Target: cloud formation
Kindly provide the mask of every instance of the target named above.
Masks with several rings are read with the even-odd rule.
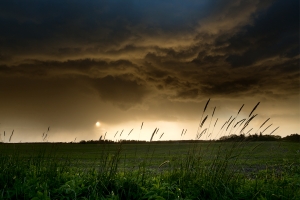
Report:
[[[43,106],[33,106],[44,102],[52,108],[59,104],[61,109],[73,109],[82,102],[87,110],[92,110],[92,106],[82,97],[87,94],[103,110],[107,111],[107,105],[116,112],[120,112],[128,117],[128,112],[132,112],[135,116],[175,119],[184,112],[172,114],[173,105],[179,110],[183,107],[201,103],[208,98],[214,98],[220,100],[263,98],[269,101],[292,99],[299,98],[299,18],[297,14],[299,10],[298,2],[292,0],[284,1],[241,1],[237,0],[231,1],[220,0],[206,1],[174,1],[170,2],[154,1],[115,1],[63,2],[55,0],[32,3],[8,1],[0,3],[0,24],[1,28],[0,39],[0,82],[1,96],[6,96],[24,99],[13,103],[26,105],[34,110],[44,109]],[[122,121],[120,117],[109,115],[103,121],[114,123]],[[66,99],[76,99],[78,95],[80,100],[68,104]],[[195,115],[195,111],[190,110],[186,115]],[[168,111],[168,113],[159,112],[160,108]],[[54,95],[61,96],[58,100]],[[294,103],[290,106],[300,106]],[[28,108],[23,112],[30,112]],[[80,110],[82,114],[87,112]],[[5,103],[10,104],[8,99]]]

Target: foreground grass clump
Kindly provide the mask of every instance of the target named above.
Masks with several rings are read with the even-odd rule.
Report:
[[[56,151],[37,150],[38,152],[25,156],[17,150],[13,151],[8,154],[0,153],[0,199],[7,199],[298,199],[300,195],[300,172],[299,163],[288,162],[276,168],[266,165],[264,169],[252,174],[243,173],[235,166],[237,155],[225,145],[218,145],[220,149],[214,149],[214,158],[204,161],[205,151],[213,151],[206,148],[204,152],[197,144],[190,148],[185,155],[179,156],[170,155],[169,159],[154,167],[149,167],[154,160],[148,159],[137,163],[133,170],[122,167],[123,163],[122,145],[113,152],[102,152],[92,168],[77,167],[76,160],[55,153]]]

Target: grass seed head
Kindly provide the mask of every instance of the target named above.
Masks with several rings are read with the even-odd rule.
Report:
[[[259,127],[261,128],[270,118],[269,118]]]
[[[129,136],[133,130],[132,128],[128,135]]]
[[[202,112],[205,112],[208,105],[210,101],[210,97],[206,104],[204,108],[204,111]]]
[[[200,127],[201,129],[206,120],[208,116],[208,114],[203,120],[201,123]]]
[[[249,115],[249,118],[251,116],[253,112],[254,112],[260,103],[261,102],[258,102]]]
[[[215,127],[217,123],[218,119],[217,117],[215,124],[214,123],[214,127]]]
[[[213,118],[216,108],[215,106],[212,114],[212,116]]]
[[[227,131],[231,124],[234,120],[236,118],[233,118],[230,122],[226,129],[226,131]]]
[[[151,142],[155,133],[157,129],[156,127],[154,131],[152,134],[150,141]]]
[[[229,121],[227,121],[226,121],[221,128],[222,130],[223,128],[228,122]]]
[[[267,130],[271,125],[272,127],[272,124],[269,125],[269,126],[264,129],[261,133],[261,134]]]
[[[164,134],[165,133],[162,133],[159,139],[161,139]]]
[[[271,135],[280,127],[278,126],[277,128],[272,131],[269,135]]]
[[[238,115],[244,106],[244,103],[239,110],[238,113]]]
[[[115,138],[118,132],[118,130],[114,136],[114,138]]]
[[[158,168],[159,168],[166,164],[170,162],[171,161],[168,160],[164,161],[164,162],[160,164]]]

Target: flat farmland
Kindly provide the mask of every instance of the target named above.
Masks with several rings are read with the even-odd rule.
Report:
[[[231,164],[247,173],[264,169],[267,167],[275,167],[280,168],[281,165],[289,163],[291,165],[300,165],[300,147],[299,143],[285,142],[223,142],[181,143],[172,142],[172,143],[153,143],[121,144],[97,144],[57,143],[53,144],[49,143],[31,143],[1,144],[0,148],[2,155],[10,155],[13,153],[17,153],[19,157],[25,158],[43,154],[60,159],[64,159],[70,161],[74,167],[87,168],[96,168],[103,159],[118,154],[119,169],[136,169],[142,163],[152,169],[158,168],[162,163],[166,161],[172,164],[178,163],[178,161],[192,155],[198,157],[204,165],[208,165],[217,158],[220,159],[228,159]]]
[[[210,142],[188,143],[171,141],[173,142],[155,142],[128,144],[122,143],[99,144],[57,143],[32,143],[0,144],[0,199],[132,199],[299,199],[300,193],[300,148],[299,143],[285,142]]]

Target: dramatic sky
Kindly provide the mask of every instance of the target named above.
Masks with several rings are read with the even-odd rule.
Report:
[[[106,139],[114,139],[114,134],[119,131],[115,139],[140,139],[149,140],[154,129],[159,128],[158,134],[153,137],[156,141],[163,132],[163,139],[195,139],[204,107],[208,99],[211,99],[203,116],[209,115],[202,130],[211,123],[209,133],[204,133],[201,139],[212,138],[229,133],[231,128],[218,135],[220,128],[230,117],[234,118],[241,106],[245,104],[235,121],[248,117],[255,104],[261,102],[253,114],[258,114],[244,131],[246,132],[253,126],[252,135],[266,119],[270,118],[259,132],[271,125],[263,134],[268,134],[278,126],[280,127],[272,134],[284,136],[300,132],[299,77],[299,2],[295,0],[253,0],[249,1],[235,0],[170,1],[156,0],[122,0],[106,1],[94,0],[84,1],[62,0],[20,1],[14,0],[8,1],[0,0],[0,126],[1,140],[8,142],[10,134],[14,131],[11,142],[38,142],[43,140],[41,135],[48,133],[46,141],[96,140],[107,131]],[[187,129],[186,134],[181,137],[182,129]],[[218,121],[213,131],[213,126],[218,117]],[[216,106],[213,118],[211,116]]]

